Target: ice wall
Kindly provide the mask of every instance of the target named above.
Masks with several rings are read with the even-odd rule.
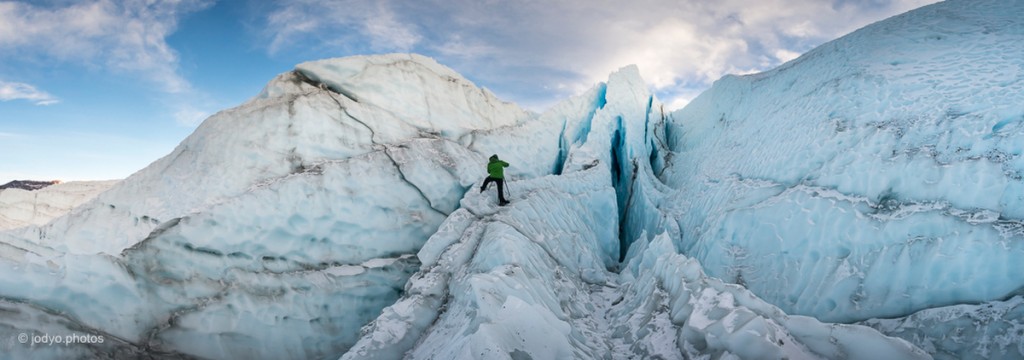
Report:
[[[669,146],[676,152],[662,179],[679,191],[675,198],[683,235],[679,247],[701,262],[710,275],[740,284],[786,311],[830,321],[846,322],[878,317],[900,317],[931,307],[1005,299],[1024,286],[1017,269],[1024,250],[1022,212],[1024,132],[1018,127],[1024,120],[1024,23],[1017,14],[1024,12],[1024,3],[1017,1],[946,1],[880,22],[822,46],[773,71],[755,75],[725,77],[683,109],[672,114]]]

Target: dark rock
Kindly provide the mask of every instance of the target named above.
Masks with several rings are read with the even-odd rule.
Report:
[[[0,185],[0,190],[11,188],[23,189],[24,190],[32,191],[41,189],[51,185],[60,184],[60,180],[44,181],[20,180],[15,180],[2,185]]]

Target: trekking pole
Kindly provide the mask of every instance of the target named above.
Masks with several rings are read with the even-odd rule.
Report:
[[[504,187],[506,198],[511,197],[510,192],[510,184],[512,180],[511,175],[508,180],[508,181],[505,182]]]

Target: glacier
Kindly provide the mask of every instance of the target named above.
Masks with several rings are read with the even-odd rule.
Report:
[[[678,218],[684,233],[677,243],[682,252],[700,261],[709,275],[740,284],[788,313],[845,323],[895,317],[917,332],[877,327],[923,346],[939,358],[1021,358],[1020,333],[996,322],[947,322],[913,323],[913,319],[939,318],[930,310],[959,305],[1008,307],[1002,302],[1020,294],[1023,284],[1017,270],[1021,254],[1021,136],[1016,127],[1024,118],[1024,46],[1024,27],[1016,15],[1024,11],[1024,2],[949,1],[925,7],[872,25],[817,48],[780,68],[762,74],[724,77],[685,108],[674,112],[669,141],[676,153],[663,178],[677,193],[671,207],[684,216]],[[1016,312],[1007,312],[1006,323],[1015,325],[1020,319]],[[972,335],[945,337],[952,332]]]
[[[504,101],[430,58],[405,53],[310,61],[274,78],[254,99],[208,118],[171,153],[49,224],[0,231],[0,346],[9,358],[126,357],[185,358],[486,358],[490,359],[765,358],[1024,358],[1017,258],[1021,255],[1020,122],[1024,121],[1024,27],[1019,18],[1024,2],[950,0],[870,25],[765,73],[725,77],[681,110],[670,111],[652,94],[635,66],[624,67],[587,91],[538,114]],[[508,161],[509,206],[496,206],[493,191],[478,192],[486,159],[493,153]],[[104,342],[64,347],[15,341],[25,334],[102,336]]]
[[[92,199],[115,184],[118,180],[108,180],[106,181],[79,181],[65,182],[30,191],[16,188],[0,189],[0,230],[8,230],[33,225],[39,226],[67,213],[72,209]]]

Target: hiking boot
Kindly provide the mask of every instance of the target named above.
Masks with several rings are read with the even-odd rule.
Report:
[[[500,206],[504,206],[510,203],[510,202],[506,200],[507,201],[503,201],[499,202],[499,204]]]

